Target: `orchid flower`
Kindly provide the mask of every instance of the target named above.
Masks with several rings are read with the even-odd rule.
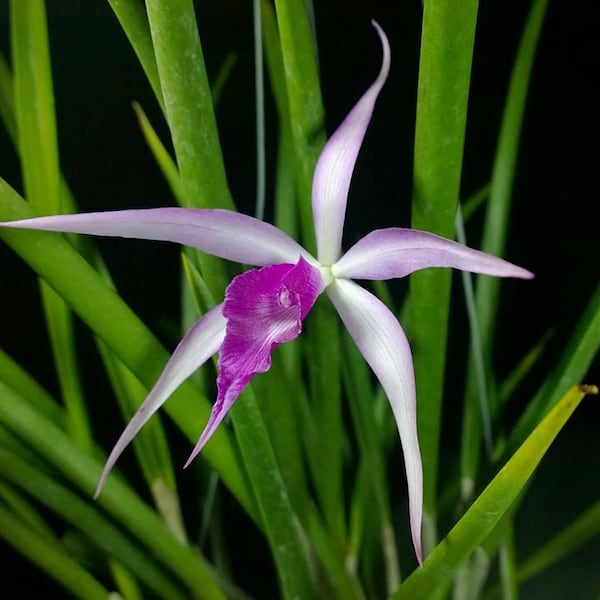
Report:
[[[269,371],[272,353],[277,346],[300,335],[302,323],[320,294],[327,293],[347,330],[384,389],[396,421],[405,461],[412,539],[417,557],[422,562],[421,530],[422,512],[422,467],[417,432],[416,394],[411,352],[407,339],[395,316],[379,299],[353,281],[399,278],[428,267],[451,267],[466,271],[502,277],[532,278],[531,272],[497,258],[427,232],[400,228],[373,230],[342,255],[341,244],[349,186],[356,159],[373,112],[374,105],[391,67],[389,42],[378,24],[373,23],[383,46],[383,62],[378,76],[327,142],[315,168],[312,192],[312,204],[317,250],[316,258],[290,237],[272,225],[234,211],[214,209],[162,208],[41,217],[0,224],[9,227],[166,241],[188,245],[215,256],[256,267],[234,278],[226,288],[224,302],[211,309],[192,326],[175,350],[154,387],[122,433],[108,459],[98,485],[97,495],[120,454],[150,417],[190,375],[218,352],[217,398],[207,424],[191,454],[186,467],[202,449],[254,374]]]

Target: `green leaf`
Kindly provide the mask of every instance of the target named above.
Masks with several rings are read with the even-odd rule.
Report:
[[[274,455],[264,422],[252,390],[247,387],[231,411],[232,418],[250,481],[252,485],[265,529],[275,561],[283,599],[311,600],[316,597],[309,559],[306,533],[292,506]]]
[[[312,252],[316,249],[312,214],[311,194],[314,168],[325,142],[324,127],[324,114],[316,62],[316,52],[304,0],[276,0],[275,3],[284,69],[290,121],[289,125],[292,136],[296,166],[300,218],[303,246]]]
[[[84,600],[106,600],[109,593],[103,585],[99,582],[73,558],[67,554],[59,544],[48,539],[32,529],[15,515],[0,504],[0,535],[26,558],[59,582],[77,598]]]
[[[277,110],[280,130],[279,134],[275,180],[275,211],[274,222],[276,226],[295,239],[299,238],[299,220],[297,200],[298,197],[294,154],[295,150],[292,138],[290,117],[282,52],[275,12],[271,3],[263,0],[262,17],[265,55],[271,88]]]
[[[9,356],[0,348],[0,381],[13,389],[27,400],[38,411],[57,425],[64,429],[65,425],[65,420],[63,412],[52,397],[21,367]]]
[[[28,463],[4,449],[0,463],[1,472],[37,498],[59,512],[64,518],[73,519],[76,527],[89,528],[88,533],[92,539],[98,524],[98,531],[108,531],[112,540],[117,534],[98,521],[103,518],[98,511],[102,508],[138,539],[147,549],[148,556],[152,556],[163,564],[192,590],[217,598],[222,597],[210,574],[198,557],[197,551],[181,543],[167,528],[157,515],[134,494],[118,477],[109,478],[103,491],[92,507],[46,473],[38,470],[38,464]],[[37,453],[77,487],[90,501],[102,469],[101,463],[76,447],[69,437],[33,409],[9,388],[0,383],[0,421],[26,441]],[[107,550],[126,564],[133,555],[119,555],[115,549],[107,546]],[[77,511],[80,511],[81,523],[77,519]]]
[[[89,504],[55,480],[52,475],[47,474],[12,453],[0,447],[0,474],[10,480],[86,535],[95,545],[136,572],[142,581],[166,600],[177,598],[183,600],[184,596],[182,592],[150,557],[149,553],[142,551],[116,527],[100,514],[97,507]]]
[[[428,600],[435,591],[450,580],[460,565],[469,557],[494,529],[526,484],[534,470],[555,438],[585,395],[599,393],[595,386],[574,386],[567,392],[504,466],[446,537],[437,546],[426,560],[422,568],[418,568],[389,599],[392,600]]]
[[[32,504],[19,493],[14,487],[3,481],[0,481],[0,505],[4,505],[8,509],[28,527],[42,537],[50,541],[57,541],[56,536],[49,525]],[[5,440],[3,435],[2,446],[6,447],[4,444]],[[7,430],[2,426],[3,431]]]
[[[196,23],[192,0],[172,0],[167,3],[157,0],[148,0],[146,4],[152,39],[166,110],[167,117],[187,205],[201,207],[234,208],[227,184],[212,102],[212,98]]]
[[[414,184],[412,210],[412,227],[429,231],[450,238],[454,237],[454,223],[459,194],[472,57],[478,5],[477,0],[428,0],[424,5],[421,45],[414,158]],[[449,270],[430,269],[412,275],[410,283],[410,317],[418,400],[418,424],[424,472],[424,545],[426,552],[434,546],[436,535],[436,499],[442,394],[443,390],[451,275]]]
[[[139,104],[134,102],[133,107],[145,139],[155,159],[173,194],[180,205],[185,205],[185,199],[178,171],[177,166],[171,157],[152,126],[143,110]]]
[[[14,103],[20,156],[26,197],[36,214],[55,214],[61,212],[61,181],[59,168],[58,147],[48,36],[44,0],[34,0],[23,2],[12,0],[11,5],[11,28],[12,56],[14,68]],[[56,294],[42,282],[41,291],[54,359],[63,399],[67,408],[67,424],[74,438],[82,448],[90,449],[92,445],[88,414],[81,387],[70,311]]]
[[[530,79],[543,21],[549,0],[535,0],[532,4],[523,32],[513,67],[500,130],[490,185],[490,196],[487,207],[481,250],[497,256],[503,256],[505,252],[514,175]],[[467,490],[473,489],[479,459],[481,428],[481,420],[473,414],[478,408],[474,397],[478,394],[475,373],[472,367],[467,377],[461,453],[461,476]],[[476,298],[477,317],[481,339],[482,356],[486,373],[491,373],[492,350],[501,278],[479,277]],[[492,404],[491,412],[496,414],[497,408]]]
[[[192,0],[172,0],[166,3],[161,0],[148,0],[146,4],[151,33],[166,110],[166,116],[175,152],[185,206],[235,209],[228,187],[208,80]],[[211,256],[202,255],[198,259],[204,277],[213,294],[219,295],[228,283],[223,262]]]

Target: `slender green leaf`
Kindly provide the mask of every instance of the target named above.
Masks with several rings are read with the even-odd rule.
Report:
[[[178,170],[176,165],[158,136],[140,105],[134,102],[133,107],[137,117],[145,139],[172,192],[180,205],[185,205],[184,194],[182,188]]]
[[[237,55],[230,53],[225,56],[218,72],[211,85],[213,104],[216,110],[223,93],[226,84],[237,60]]]
[[[233,203],[228,189],[212,103],[212,98],[196,23],[192,0],[173,0],[168,3],[157,0],[148,0],[146,4],[157,65],[166,108],[167,117],[187,205],[201,207],[233,208]]]
[[[310,385],[310,408],[316,436],[308,449],[312,476],[316,487],[316,491],[327,525],[336,544],[345,544],[346,532],[346,524],[343,479],[344,450],[347,442],[342,412],[341,380],[340,337],[338,317],[330,302],[324,296],[314,307],[306,327],[307,346],[308,350],[307,363]]]
[[[83,512],[96,511],[89,518],[96,517],[96,512],[101,508],[107,511],[146,546],[150,554],[165,565],[193,590],[200,590],[217,598],[221,596],[205,566],[199,559],[197,552],[177,540],[155,513],[146,505],[119,478],[113,477],[107,481],[106,486],[94,505],[99,509],[92,509],[79,499]],[[102,464],[77,448],[67,436],[34,410],[10,389],[0,384],[0,420],[16,433],[47,461],[90,499],[93,493],[102,469]],[[15,460],[25,461],[15,458],[4,457],[0,462],[0,468],[7,470],[8,476],[43,502],[62,502],[70,492],[64,488],[64,493],[59,489],[60,484],[49,477],[27,474],[25,466],[15,467]],[[69,508],[76,500],[64,500],[65,518],[70,518]],[[38,485],[51,486],[51,492],[29,487]],[[29,462],[29,471],[38,467]],[[82,522],[81,527],[89,525]]]
[[[526,484],[535,469],[551,444],[582,399],[587,394],[598,394],[598,389],[593,386],[574,386],[567,392],[504,466],[451,531],[438,545],[426,560],[422,568],[417,569],[390,598],[390,600],[428,600],[435,591],[449,581],[462,562],[469,557],[494,529]]]
[[[14,513],[15,517],[17,517],[28,527],[42,537],[50,541],[54,541],[58,543],[56,536],[47,522],[26,498],[13,487],[4,481],[0,481],[0,494],[1,504]]]
[[[6,61],[4,56],[0,55],[0,117],[2,120],[11,140],[16,141],[17,137],[16,123],[14,101],[14,93],[11,70]]]
[[[133,440],[133,446],[144,476],[159,512],[174,535],[181,541],[185,541],[186,537],[168,443],[159,419],[152,419]],[[147,390],[124,364],[120,362],[99,339],[98,346],[114,392],[126,421],[132,417],[136,409],[141,405],[147,394]]]
[[[296,172],[295,167],[294,147],[292,136],[283,59],[275,12],[271,3],[263,0],[263,30],[265,54],[270,84],[277,111],[280,130],[279,134],[275,180],[275,213],[274,222],[276,226],[296,239],[300,238],[299,233]]]
[[[26,197],[36,214],[55,214],[61,212],[59,159],[49,47],[44,0],[34,0],[22,2],[12,0],[11,5],[11,28],[12,56],[14,67],[14,100],[20,156]],[[54,360],[63,398],[67,409],[67,424],[72,434],[82,448],[90,449],[92,445],[89,420],[80,382],[73,333],[73,326],[70,311],[61,299],[42,282],[41,289],[44,308],[49,331]]]
[[[526,354],[501,384],[499,388],[498,395],[500,406],[503,408],[512,396],[514,392],[526,376],[530,373],[532,368],[538,363],[543,353],[552,334],[552,331],[546,333],[536,345],[532,348]]]
[[[321,594],[321,597],[332,597],[341,600],[356,600],[363,599],[364,595],[357,581],[351,577],[346,564],[344,563],[337,548],[334,548],[319,515],[313,507],[310,508],[308,517],[307,528],[312,542],[322,564],[326,570],[328,578],[328,584],[333,591],[333,595]]]
[[[414,158],[414,183],[411,226],[452,238],[454,234],[454,222],[459,195],[466,119],[474,38],[478,4],[477,0],[428,0],[424,5],[421,45]],[[450,270],[429,269],[412,275],[410,283],[410,315],[418,400],[418,424],[424,472],[424,545],[426,552],[434,546],[436,537],[436,486],[437,482],[441,411],[450,291]]]
[[[309,548],[308,539],[300,521],[294,512],[273,452],[263,419],[251,389],[247,388],[231,411],[232,418],[243,457],[259,508],[264,526],[277,567],[282,596],[287,600],[310,600],[316,597],[314,584],[308,556]]]
[[[468,222],[475,212],[489,199],[490,189],[490,183],[484,185],[464,201],[462,203],[462,210],[464,221]]]
[[[532,69],[548,0],[534,0],[524,28],[511,76],[496,152],[490,186],[490,198],[488,203],[481,248],[492,255],[503,256],[505,250],[514,175],[524,114]],[[474,369],[470,369],[467,379],[461,453],[461,477],[467,490],[472,490],[475,480],[479,458],[481,427],[480,420],[473,416],[473,411],[478,409],[473,397],[478,393]],[[490,277],[479,277],[476,298],[477,317],[481,340],[481,349],[486,373],[491,373],[492,348],[501,279]],[[491,406],[492,413],[497,412],[496,406]]]
[[[143,596],[136,580],[128,570],[123,567],[123,565],[114,560],[110,560],[110,568],[115,582],[123,599],[128,600],[143,600]]]
[[[290,127],[294,148],[299,199],[299,210],[303,244],[310,251],[315,251],[315,242],[311,203],[312,178],[316,162],[325,142],[324,129],[324,115],[316,63],[316,52],[304,0],[276,0],[275,4],[281,45],[289,110]]]
[[[13,389],[22,396],[43,415],[60,427],[64,429],[65,421],[63,412],[52,397],[21,367],[9,356],[0,348],[0,381]]]
[[[146,552],[135,546],[122,532],[99,513],[98,509],[83,500],[41,470],[0,447],[0,473],[30,494],[43,504],[58,514],[73,526],[82,532],[100,548],[136,572],[138,577],[165,599],[176,598],[183,600],[184,596],[182,592]]]
[[[208,80],[192,0],[172,0],[166,3],[161,0],[147,0],[146,5],[154,49],[166,110],[166,115],[171,135],[181,182],[185,206],[235,209],[228,187]],[[209,255],[199,255],[198,260],[204,277],[213,294],[220,294],[228,283],[223,262]]]
[[[29,560],[59,582],[77,598],[84,600],[107,600],[109,592],[87,571],[74,559],[67,554],[58,543],[51,541],[30,528],[17,517],[0,504],[0,537],[3,538]]]
[[[500,565],[500,577],[502,585],[503,595],[503,600],[517,600],[518,596],[517,569],[517,564],[514,539],[514,530],[511,523],[507,523],[505,529],[500,546],[499,561]]]

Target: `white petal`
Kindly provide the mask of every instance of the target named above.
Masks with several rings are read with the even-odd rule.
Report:
[[[383,48],[383,58],[381,70],[376,80],[360,99],[331,137],[325,146],[317,163],[313,180],[312,197],[313,213],[319,260],[322,264],[330,265],[339,259],[349,186],[358,153],[371,118],[377,97],[388,75],[390,63],[390,50],[387,38],[377,23],[373,21],[373,25],[379,35]]]
[[[0,223],[4,227],[78,233],[95,235],[165,241],[191,246],[213,255],[240,263],[261,266],[276,263],[286,263],[295,264],[301,255],[314,266],[317,262],[294,240],[274,226],[244,214],[222,209],[196,209],[172,207],[152,209],[126,210],[41,217],[12,222]]]
[[[405,335],[398,321],[387,307],[368,291],[351,281],[345,280],[335,280],[326,290],[351,336],[380,382],[389,400],[397,425],[403,450],[408,486],[410,522],[413,543],[418,560],[422,562],[421,534],[423,491],[422,466],[417,431],[416,394],[411,350]]]
[[[399,228],[386,228],[369,233],[348,250],[332,268],[332,276],[341,278],[377,280],[403,277],[417,270],[432,267],[449,267],[471,272],[502,277],[533,278],[533,273],[504,260],[480,251],[472,249],[457,242],[423,231]]]
[[[125,448],[149,419],[178,387],[196,370],[213,355],[217,353],[224,340],[226,320],[222,315],[222,304],[213,308],[199,319],[186,334],[175,350],[157,382],[147,397],[128,424],[109,455],[98,484],[95,497],[101,492],[110,471]]]

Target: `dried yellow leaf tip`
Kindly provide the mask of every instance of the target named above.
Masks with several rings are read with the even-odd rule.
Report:
[[[588,395],[595,395],[599,394],[599,390],[597,386],[592,384],[582,384],[578,386],[581,393]]]

